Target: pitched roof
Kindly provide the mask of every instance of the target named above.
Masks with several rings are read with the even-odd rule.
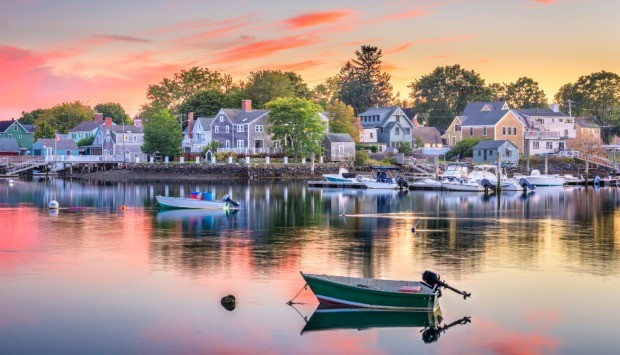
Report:
[[[327,133],[325,138],[332,142],[355,142],[351,136],[349,134],[345,133]]]
[[[534,108],[535,109],[521,109],[513,110],[522,115],[533,116],[539,116],[560,117],[571,117],[562,112],[556,112],[551,110]]]
[[[52,139],[38,139],[37,142],[40,142],[41,146],[47,148],[54,148],[62,150],[78,150],[78,147],[76,143],[71,139],[62,138],[58,140]]]
[[[600,128],[600,126],[594,122],[589,118],[583,117],[578,117],[580,118],[575,118],[575,123],[579,125],[580,127],[585,128]]]
[[[7,130],[15,121],[13,120],[9,120],[7,121],[0,121],[0,132],[3,132]]]
[[[89,132],[94,130],[100,125],[104,123],[103,121],[99,121],[89,120],[90,121],[86,121],[82,122],[70,130],[69,132],[85,132],[83,131]]]
[[[14,152],[18,153],[20,152],[20,148],[18,143],[16,139],[14,138],[0,138],[0,152]]]
[[[27,132],[32,133],[35,131],[35,126],[31,124],[22,124],[22,125]]]
[[[223,109],[224,113],[229,117],[234,124],[246,124],[251,122],[263,115],[269,112],[266,110],[257,110],[245,111],[242,109]]]
[[[205,131],[210,131],[211,129],[211,124],[215,118],[216,117],[198,117],[197,120],[200,121],[200,122],[202,126]]]
[[[470,126],[492,126],[498,123],[510,110],[501,110],[499,111],[481,111],[474,114],[468,117],[466,121],[462,123],[461,127]]]
[[[497,101],[493,102],[468,102],[461,116],[471,116],[476,113],[484,111],[498,111],[503,110],[506,104],[506,101]]]
[[[415,127],[415,125],[412,129],[412,136],[414,140],[419,136],[423,144],[436,144],[441,143],[441,135],[439,131],[434,127],[419,127],[421,126]]]
[[[110,127],[110,130],[115,133],[124,133],[122,132],[129,133],[143,133],[143,126],[137,127],[134,125],[124,125],[124,127],[121,125],[118,125]]]
[[[481,141],[472,148],[473,149],[497,149],[499,148],[506,143],[508,143],[514,146],[515,145],[511,142],[506,140],[485,140]]]

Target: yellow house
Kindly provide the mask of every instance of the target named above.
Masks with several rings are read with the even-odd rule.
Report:
[[[442,137],[445,145],[453,146],[461,140],[463,139],[462,130],[463,125],[468,118],[482,112],[509,110],[509,107],[506,101],[498,101],[494,102],[471,102],[467,104],[461,115],[455,117],[455,118],[451,123]]]

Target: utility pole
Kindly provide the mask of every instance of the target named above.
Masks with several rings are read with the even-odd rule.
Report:
[[[575,102],[569,99],[567,101],[569,109],[568,115],[571,116],[572,116],[572,103],[576,103]]]

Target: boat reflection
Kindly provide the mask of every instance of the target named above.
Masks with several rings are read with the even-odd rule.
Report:
[[[349,329],[364,330],[374,328],[393,328],[404,327],[421,328],[422,340],[426,343],[436,342],[443,332],[456,325],[463,325],[471,322],[470,317],[464,317],[454,322],[448,324],[444,324],[440,307],[432,311],[418,311],[386,310],[359,308],[336,308],[319,305],[301,331],[301,335],[309,332],[330,330]]]
[[[201,220],[207,218],[212,219],[216,217],[231,216],[239,212],[236,210],[223,210],[225,209],[217,210],[193,209],[178,209],[174,210],[164,210],[157,213],[157,222],[173,222],[194,221]]]

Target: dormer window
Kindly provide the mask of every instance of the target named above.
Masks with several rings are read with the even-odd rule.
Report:
[[[223,122],[223,116],[220,116],[219,119],[220,122]]]

